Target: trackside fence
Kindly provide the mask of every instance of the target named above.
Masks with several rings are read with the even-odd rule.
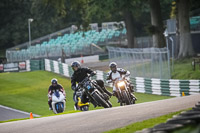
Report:
[[[107,47],[109,55],[109,58],[110,62],[113,61],[117,63],[118,67],[125,68],[123,69],[128,70],[131,72],[131,76],[134,77],[143,77],[154,78],[165,79],[169,79],[171,78],[170,63],[170,58],[169,50],[166,48],[142,48],[144,49],[138,48],[127,48],[111,47]]]
[[[186,95],[198,94],[200,91],[200,80],[185,80],[165,79],[167,80],[163,79],[147,78],[137,77],[133,79],[132,80],[135,86],[136,92],[146,93],[153,94],[161,95],[172,96],[182,96],[183,92]]]
[[[63,76],[67,77],[71,77],[73,73],[73,71],[71,67],[67,64],[63,63],[59,63],[59,62],[47,59],[45,59],[45,70],[48,71],[63,75]],[[102,71],[97,70],[96,72],[97,74],[91,78],[94,79],[100,79],[104,81],[105,82],[106,78],[106,73]],[[108,86],[110,86],[111,88],[112,84],[109,84],[105,83],[105,85]]]
[[[196,94],[200,93],[200,80],[184,80],[164,79],[148,78],[136,77],[134,78],[130,78],[132,83],[134,84],[136,92],[152,94],[170,96],[182,96],[183,92],[185,95],[189,95]],[[71,76],[73,73],[73,71],[69,65],[64,63],[59,63],[59,62],[47,59],[45,59],[45,70],[48,71],[63,75],[63,76],[67,77],[71,77]],[[105,83],[106,86],[112,87],[112,84],[108,84],[105,82],[106,80],[106,73],[102,71],[96,70],[97,74],[93,77],[91,78],[96,79],[100,79],[104,81]]]

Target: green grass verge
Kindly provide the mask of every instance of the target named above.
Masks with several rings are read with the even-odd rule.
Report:
[[[137,122],[121,128],[119,128],[105,132],[103,133],[133,133],[137,131],[139,131],[146,128],[151,128],[158,124],[163,123],[164,123],[168,120],[166,119],[169,119],[173,117],[173,115],[177,115],[181,113],[180,112],[184,111],[182,110],[183,111],[174,112],[169,114],[154,118],[142,121],[143,122]]]
[[[200,69],[198,65],[197,64],[195,72],[192,68],[193,68],[192,63],[192,58],[189,59],[177,60],[174,62],[174,70],[172,72],[172,79],[200,79]]]
[[[3,105],[10,107],[28,112],[31,112],[35,114],[44,115],[48,115],[52,114],[52,111],[49,111],[48,108],[47,99],[48,101],[47,94],[49,85],[52,78],[57,78],[60,84],[62,84],[65,89],[66,93],[66,97],[67,101],[66,102],[67,106],[66,111],[74,110],[73,109],[73,104],[72,95],[73,93],[70,87],[70,80],[64,77],[50,72],[40,71],[33,71],[35,72],[9,73],[1,73],[0,76],[0,104]]]
[[[48,106],[47,101],[48,100],[47,95],[49,85],[52,78],[57,78],[59,83],[62,84],[65,89],[66,93],[66,109],[64,113],[66,112],[73,111],[74,102],[72,98],[73,94],[73,92],[70,87],[71,85],[70,80],[67,78],[51,72],[43,71],[34,71],[32,72],[25,72],[17,73],[19,72],[7,73],[0,73],[0,105],[2,105],[17,109],[24,111],[29,112],[43,116],[50,115],[54,115],[53,112],[48,110]],[[135,103],[139,103],[158,100],[170,98],[172,97],[167,96],[163,96],[153,95],[147,94],[137,93],[135,94],[139,100]],[[113,106],[114,107],[119,106],[119,102],[118,104],[117,101],[116,97],[111,97],[110,101],[112,102]],[[99,109],[103,108],[101,107],[94,108],[93,105],[90,105],[90,110]],[[111,92],[111,88],[107,88],[110,90]]]

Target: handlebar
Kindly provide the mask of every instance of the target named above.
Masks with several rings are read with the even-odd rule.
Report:
[[[85,77],[82,81],[78,83],[78,87],[80,85],[83,85],[85,81],[86,81],[92,76],[90,75],[86,77]]]

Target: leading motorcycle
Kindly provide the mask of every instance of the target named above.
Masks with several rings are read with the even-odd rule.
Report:
[[[111,108],[112,106],[111,102],[109,100],[109,96],[106,94],[100,91],[102,90],[98,84],[95,82],[97,81],[91,80],[90,79],[91,76],[87,76],[89,77],[86,77],[83,81],[78,84],[78,87],[82,89],[83,89],[84,93],[88,96],[87,97],[92,104],[96,107],[97,106],[101,106],[105,108]]]

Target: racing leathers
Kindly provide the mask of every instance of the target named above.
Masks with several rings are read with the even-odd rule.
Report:
[[[130,76],[130,72],[125,70],[121,68],[117,68],[116,72],[112,72],[111,70],[107,73],[107,77],[106,82],[109,83],[113,83],[113,95],[117,97],[118,99],[118,96],[116,92],[116,88],[114,84],[114,83],[116,80],[117,79],[123,76],[124,74],[124,77],[129,77]],[[129,80],[126,81],[130,84],[128,84],[130,91],[131,92],[133,92],[133,87],[129,81]]]

